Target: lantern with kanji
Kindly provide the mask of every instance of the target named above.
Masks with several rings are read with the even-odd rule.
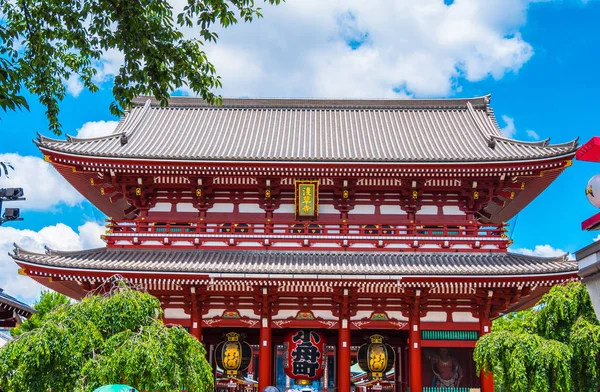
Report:
[[[369,337],[370,343],[364,344],[360,347],[357,354],[359,367],[368,374],[368,378],[372,380],[378,380],[384,378],[385,374],[393,368],[395,363],[395,354],[393,348],[387,344],[383,343],[384,337],[380,335],[376,334]]]
[[[225,376],[231,378],[241,378],[241,372],[249,367],[252,357],[252,350],[249,344],[244,341],[241,341],[242,335],[234,332],[230,332],[225,335],[227,340],[218,344],[216,348],[216,361],[219,367],[225,371]]]
[[[296,385],[310,385],[313,381],[323,376],[326,358],[325,349],[325,337],[318,332],[313,330],[294,330],[289,332],[285,335],[284,342],[283,367],[286,375],[295,380]]]

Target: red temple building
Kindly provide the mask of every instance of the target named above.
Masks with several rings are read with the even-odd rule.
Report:
[[[561,258],[543,258],[510,253],[507,223],[570,165],[578,143],[518,142],[502,136],[487,96],[469,99],[396,100],[226,99],[220,107],[210,106],[197,98],[172,98],[169,107],[160,107],[154,99],[138,98],[109,137],[55,140],[40,136],[37,143],[44,156],[78,191],[108,216],[105,248],[73,252],[50,250],[41,255],[17,247],[12,255],[23,273],[50,288],[78,300],[117,274],[161,299],[165,322],[184,326],[205,345],[217,378],[216,391],[261,391],[267,385],[311,391],[447,391],[493,391],[492,376],[477,374],[471,355],[477,339],[490,331],[490,320],[503,313],[531,307],[553,285],[577,279],[577,264]],[[315,355],[324,362],[293,362],[287,351],[290,332],[300,330],[325,346]],[[239,338],[252,348],[247,368],[237,375],[215,364],[227,338],[235,349]],[[315,363],[319,378],[299,383],[289,374]],[[361,347],[371,341],[366,354],[386,360],[380,364],[360,357]],[[314,346],[297,346],[305,355]]]

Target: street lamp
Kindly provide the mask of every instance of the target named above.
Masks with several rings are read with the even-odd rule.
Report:
[[[2,215],[2,202],[19,201],[25,200],[23,188],[0,188],[0,215],[0,225],[6,222],[11,221],[19,221],[24,219],[20,217],[20,208],[6,208]]]

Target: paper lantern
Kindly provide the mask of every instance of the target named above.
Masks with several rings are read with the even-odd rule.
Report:
[[[383,343],[384,337],[380,335],[376,334],[369,338],[370,343],[364,344],[360,347],[357,354],[359,367],[368,374],[368,378],[372,380],[378,380],[384,378],[386,373],[394,367],[395,361],[395,354],[393,348],[387,344]]]
[[[240,340],[241,336],[239,333],[231,332],[226,334],[227,340],[218,344],[216,348],[216,359],[218,366],[224,370],[227,377],[232,378],[241,378],[241,372],[246,369],[247,369],[252,359],[252,350],[249,344]]]
[[[283,368],[287,376],[295,380],[296,385],[310,385],[313,381],[323,376],[326,356],[325,353],[325,337],[318,332],[313,330],[292,330],[287,333],[284,338]]]
[[[600,209],[600,174],[594,176],[588,181],[586,189],[586,195],[590,203],[596,207]]]

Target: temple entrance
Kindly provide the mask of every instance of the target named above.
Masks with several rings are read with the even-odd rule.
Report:
[[[340,352],[338,345],[338,331],[334,329],[304,329],[272,329],[272,355],[271,384],[283,392],[328,392],[339,391],[337,376],[340,372]],[[373,392],[378,391],[409,392],[411,364],[409,354],[408,333],[404,330],[378,329],[380,330],[352,330],[351,335],[349,370],[340,373],[350,374],[350,392]],[[260,365],[258,330],[239,328],[211,328],[205,330],[205,342],[210,361],[213,366],[215,379],[215,392],[240,392],[245,391],[260,392],[258,388],[258,377]],[[452,338],[466,337],[455,333],[447,333],[443,336],[449,340],[441,342],[438,336],[430,331],[423,332],[420,376],[424,392],[457,391],[480,391],[481,381],[472,359],[473,347],[468,347],[465,341],[451,341]],[[287,337],[294,331],[308,331],[308,335],[316,332],[323,341],[323,347],[313,353],[325,356],[322,372],[311,380],[299,382],[285,371],[285,361],[290,359],[290,351],[286,343]],[[218,358],[219,343],[232,333],[238,334],[249,346],[248,356],[243,369],[234,377],[228,375],[226,369],[219,367]],[[385,364],[376,364],[383,354],[381,343],[387,347]]]

